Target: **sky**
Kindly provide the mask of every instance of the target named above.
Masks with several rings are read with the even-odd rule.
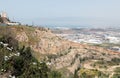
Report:
[[[120,0],[6,0],[0,0],[0,12],[4,11],[7,12],[9,18],[14,21],[18,21],[25,24],[32,24],[34,23],[36,25],[56,25],[63,26],[61,25],[67,26],[71,25],[72,26],[76,25],[81,26],[106,27],[120,27]]]

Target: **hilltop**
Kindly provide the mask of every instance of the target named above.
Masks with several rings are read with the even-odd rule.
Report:
[[[45,62],[50,69],[53,70],[59,71],[62,75],[62,78],[72,78],[74,77],[79,78],[77,77],[85,78],[83,77],[87,78],[102,77],[107,78],[118,75],[118,76],[120,75],[118,71],[116,72],[117,67],[120,68],[120,53],[105,49],[101,48],[102,47],[93,46],[82,44],[72,42],[55,35],[49,29],[41,27],[23,26],[0,26],[0,40],[9,44],[9,46],[15,48],[13,49],[18,50],[24,46],[26,47],[30,47],[32,51],[32,56],[33,56],[40,62]],[[108,70],[111,68],[111,71]]]

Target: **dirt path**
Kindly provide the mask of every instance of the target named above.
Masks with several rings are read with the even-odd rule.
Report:
[[[107,71],[110,71],[111,73],[109,76],[109,78],[113,78],[111,77],[113,76],[115,72],[113,71],[118,67],[120,67],[120,65],[115,65],[117,66],[112,66],[107,69]]]

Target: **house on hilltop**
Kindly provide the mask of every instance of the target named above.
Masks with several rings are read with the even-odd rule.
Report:
[[[0,15],[0,25],[19,25],[21,23],[15,22],[10,21],[8,17],[7,18],[7,13],[6,12],[2,12]]]

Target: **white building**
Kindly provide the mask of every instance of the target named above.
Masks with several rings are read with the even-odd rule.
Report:
[[[105,38],[111,43],[119,43],[120,41],[117,37],[113,37],[109,36]]]
[[[87,43],[96,44],[102,44],[102,41],[97,39],[88,39],[90,40],[86,41]]]
[[[7,18],[7,13],[6,12],[2,12],[1,15],[1,17]]]
[[[12,22],[8,19],[7,14],[6,12],[2,12],[0,16],[0,18],[2,21],[3,22],[0,21],[2,24],[11,25],[19,25],[21,23],[16,22]]]
[[[5,24],[9,25],[19,25],[19,23],[9,22]]]

